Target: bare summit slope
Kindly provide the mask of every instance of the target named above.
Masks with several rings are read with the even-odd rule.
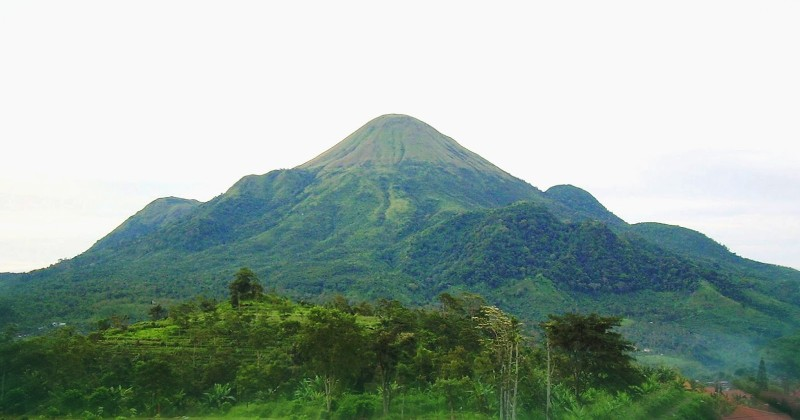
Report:
[[[302,165],[298,168],[331,170],[364,166],[394,166],[411,162],[422,162],[442,167],[470,169],[511,178],[511,176],[480,156],[463,147],[451,138],[444,135],[429,125],[415,118],[399,114],[388,114],[376,118],[366,124],[327,151]]]

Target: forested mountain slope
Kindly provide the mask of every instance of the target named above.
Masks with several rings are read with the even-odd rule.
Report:
[[[27,274],[0,276],[0,322],[16,323],[29,332],[53,322],[70,322],[87,329],[97,322],[117,314],[141,320],[154,300],[167,305],[196,295],[221,296],[234,272],[248,266],[264,280],[266,287],[299,299],[323,301],[338,293],[357,301],[392,297],[408,304],[425,305],[445,291],[473,290],[534,326],[546,313],[596,310],[628,317],[625,326],[634,340],[684,361],[716,367],[731,365],[768,341],[795,331],[800,323],[800,272],[742,259],[701,234],[678,227],[656,224],[628,225],[581,188],[567,185],[553,187],[544,192],[509,174],[419,120],[401,114],[377,117],[321,155],[296,168],[246,176],[224,193],[205,203],[172,197],[155,200],[78,257]]]

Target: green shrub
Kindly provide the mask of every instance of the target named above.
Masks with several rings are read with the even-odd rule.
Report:
[[[341,419],[370,418],[376,417],[376,414],[381,413],[381,401],[377,395],[369,394],[345,394],[339,399],[337,409],[334,418]]]

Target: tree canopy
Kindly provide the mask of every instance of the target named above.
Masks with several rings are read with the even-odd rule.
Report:
[[[247,300],[252,300],[262,295],[263,291],[263,286],[259,283],[259,279],[253,271],[246,267],[240,269],[236,274],[234,280],[229,284],[231,306],[238,307],[241,302]]]
[[[613,330],[621,324],[621,318],[612,316],[606,317],[593,313],[586,315],[575,313],[567,313],[563,315],[548,315],[548,320],[540,324],[550,344],[560,358],[557,368],[566,376],[568,375],[576,397],[580,398],[582,392],[590,386],[623,387],[632,384],[641,379],[633,365],[633,358],[629,355],[634,349],[633,343],[629,342],[619,333]]]
[[[391,299],[351,305],[340,297],[333,307],[296,303],[270,292],[239,306],[200,298],[169,307],[169,318],[107,326],[84,336],[71,327],[59,327],[40,337],[0,340],[0,417],[98,418],[170,416],[261,418],[445,418],[543,418],[545,403],[543,342],[529,337],[514,318],[475,295],[443,295],[439,307],[409,308]],[[577,413],[590,418],[653,418],[650,407],[681,406],[683,418],[714,418],[702,396],[674,386],[673,373],[645,394],[610,380],[618,375],[615,366],[635,375],[646,368],[605,358],[597,359],[603,370],[585,368],[580,378],[587,381],[579,404],[568,386],[573,385],[571,374],[559,374],[554,381],[554,416],[564,419]],[[577,323],[586,327],[599,324],[600,341],[619,352],[628,348],[624,338],[605,335],[616,322],[602,318]],[[572,316],[552,316],[549,321],[554,343],[566,325]],[[570,373],[567,353],[560,353],[559,373]],[[569,349],[567,340],[558,342],[562,349]]]

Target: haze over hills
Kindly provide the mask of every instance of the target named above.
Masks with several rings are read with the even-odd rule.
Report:
[[[403,115],[386,115],[374,119],[321,155],[295,168],[244,177],[223,194],[205,203],[173,197],[158,199],[134,215],[80,256],[28,274],[0,276],[0,323],[15,322],[28,329],[65,319],[88,328],[92,323],[116,314],[143,319],[151,302],[173,303],[199,294],[223,296],[234,272],[245,265],[256,272],[268,288],[304,300],[324,300],[340,293],[355,301],[389,297],[424,306],[443,292],[473,291],[517,315],[530,327],[550,313],[579,310],[626,316],[626,332],[643,347],[657,349],[667,362],[696,370],[734,366],[757,353],[760,346],[796,330],[800,323],[800,272],[742,259],[699,232],[655,223],[628,225],[585,191],[567,184],[542,191],[509,174],[419,120]]]

